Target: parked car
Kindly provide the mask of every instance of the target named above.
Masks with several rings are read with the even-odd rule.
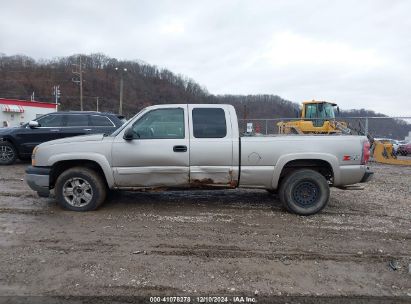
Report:
[[[411,154],[411,142],[404,142],[400,143],[398,150],[398,154],[400,154],[404,156],[408,156],[406,155]]]
[[[41,144],[33,150],[32,165],[26,169],[26,180],[29,186],[41,196],[48,196],[52,188],[59,203],[65,209],[77,211],[86,211],[95,209],[104,202],[108,189],[137,189],[154,188],[158,190],[173,188],[221,189],[242,187],[277,191],[286,209],[297,214],[307,215],[316,213],[323,209],[329,200],[330,186],[340,187],[368,181],[372,174],[366,164],[369,158],[369,142],[365,136],[340,135],[336,136],[316,135],[257,137],[240,137],[236,112],[232,105],[182,104],[153,106],[146,108],[109,136],[96,135],[56,140]]]
[[[0,165],[9,165],[15,162],[16,158],[25,159],[29,159],[35,146],[47,141],[68,137],[90,134],[101,133],[110,134],[120,127],[123,123],[122,121],[123,117],[111,113],[89,112],[54,112],[42,116],[19,127],[11,128],[0,128]]]

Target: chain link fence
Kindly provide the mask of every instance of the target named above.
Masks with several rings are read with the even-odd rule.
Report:
[[[411,133],[411,116],[397,117],[378,117],[337,117],[334,121],[341,122],[345,122],[351,131],[351,134],[369,134],[376,138],[390,138],[402,140]],[[302,119],[298,118],[274,118],[272,119],[239,119],[239,128],[241,134],[251,134],[272,135],[280,133],[279,132],[278,122],[298,121]],[[323,119],[303,119],[306,120],[312,120],[315,125],[322,127]]]

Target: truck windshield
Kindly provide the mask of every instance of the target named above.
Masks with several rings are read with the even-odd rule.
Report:
[[[125,122],[125,123],[112,133],[108,136],[115,136],[120,133],[123,129],[127,127],[132,120],[139,115],[144,111],[146,110],[144,109],[141,110],[135,115],[130,119]]]

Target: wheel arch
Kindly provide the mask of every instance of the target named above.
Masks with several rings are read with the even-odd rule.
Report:
[[[76,159],[66,159],[57,161],[51,166],[50,179],[50,188],[54,188],[55,183],[59,175],[65,171],[71,168],[76,167],[83,167],[88,168],[95,171],[102,177],[108,188],[112,187],[114,183],[113,177],[110,171],[109,172],[106,166],[102,165],[98,161],[85,158],[80,158]]]
[[[321,155],[310,156],[306,155],[300,155],[297,157],[285,157],[279,161],[275,167],[272,183],[273,189],[277,189],[280,185],[281,181],[286,175],[299,169],[310,169],[318,172],[325,177],[329,184],[334,184],[339,178],[338,174],[338,169],[336,157],[332,155],[325,155],[321,154]]]
[[[19,145],[18,147],[17,143],[13,137],[7,135],[5,136],[0,138],[0,142],[8,142],[12,144],[16,150],[17,155],[19,155]]]
[[[14,163],[15,163],[16,159],[17,159],[21,158],[19,154],[18,148],[16,146],[13,142],[12,140],[11,140],[7,137],[2,137],[4,138],[0,138],[0,144],[7,146],[13,151],[13,155],[12,158],[8,158],[11,156],[7,156],[8,160],[2,161],[2,165],[10,165]]]

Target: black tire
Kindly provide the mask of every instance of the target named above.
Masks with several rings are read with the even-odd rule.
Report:
[[[316,171],[308,169],[302,169],[289,173],[282,181],[279,190],[279,197],[284,207],[290,212],[302,215],[311,215],[320,212],[325,207],[328,202],[330,194],[329,186],[325,177]]]
[[[90,169],[82,167],[74,167],[63,172],[57,179],[55,186],[55,195],[60,206],[66,209],[74,211],[89,211],[97,209],[105,200],[107,192],[107,187],[102,177],[94,171]],[[69,194],[73,192],[73,196]]]
[[[5,141],[1,141],[0,144],[0,165],[10,165],[14,163],[16,161],[17,157],[17,152],[15,148],[12,143]]]

